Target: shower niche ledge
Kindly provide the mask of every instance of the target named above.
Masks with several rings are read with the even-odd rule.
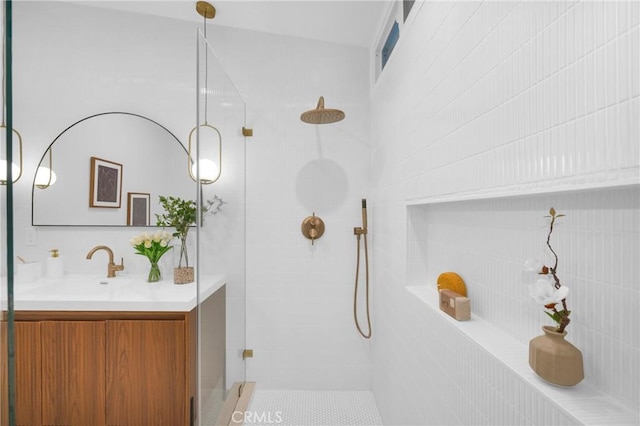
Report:
[[[505,370],[515,375],[528,390],[547,400],[567,417],[569,423],[588,425],[640,425],[640,417],[637,413],[610,397],[605,395],[585,380],[572,388],[561,388],[546,383],[535,374],[528,365],[528,346],[515,339],[473,313],[469,321],[457,321],[446,314],[439,309],[439,296],[435,282],[428,285],[406,286],[407,291],[430,309],[446,323],[446,333],[459,333],[475,346],[485,351]]]
[[[457,378],[459,388],[474,399],[487,400],[487,391],[516,418],[510,423],[551,424],[640,424],[637,401],[640,394],[638,383],[637,343],[639,300],[637,295],[638,269],[634,267],[640,254],[639,235],[640,185],[634,184],[558,192],[495,194],[469,194],[467,199],[432,198],[415,204],[406,201],[406,298],[417,314],[425,316],[418,327],[430,339],[447,337],[444,353],[473,376],[477,373],[488,383],[484,387],[468,382],[464,374],[452,369],[447,373]],[[557,388],[541,380],[528,365],[528,340],[542,334],[541,326],[551,322],[529,295],[526,278],[522,274],[524,261],[531,256],[548,264],[554,260],[544,244],[549,234],[546,216],[551,207],[565,215],[554,230],[551,242],[559,257],[558,274],[564,285],[571,289],[567,302],[573,314],[568,339],[583,351],[585,379],[574,388]],[[440,310],[436,283],[438,275],[446,271],[457,272],[465,281],[472,312],[471,321],[457,322]],[[466,366],[470,359],[476,364],[472,370]],[[592,300],[598,300],[597,313],[593,309]],[[616,265],[610,268],[598,268],[593,265]],[[419,348],[430,353],[430,347]],[[617,327],[624,320],[624,328]]]

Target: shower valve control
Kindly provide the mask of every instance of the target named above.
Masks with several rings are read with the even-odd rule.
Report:
[[[318,217],[313,212],[313,215],[308,217],[303,220],[301,227],[301,232],[306,238],[311,240],[313,246],[316,239],[320,238],[323,234],[325,229],[325,225],[322,219]]]

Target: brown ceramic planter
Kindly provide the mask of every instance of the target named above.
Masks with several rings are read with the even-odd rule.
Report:
[[[566,332],[558,333],[554,327],[546,326],[542,326],[543,330],[545,334],[538,336],[532,339],[529,344],[529,364],[534,371],[543,379],[548,382],[555,385],[568,387],[577,385],[584,377],[583,364],[583,360],[581,351],[573,345],[565,340]]]

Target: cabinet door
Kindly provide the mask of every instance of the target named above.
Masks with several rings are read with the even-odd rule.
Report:
[[[107,321],[106,334],[106,374],[107,380],[106,403],[106,425],[134,425],[175,426],[187,424],[186,359],[186,344],[185,321],[173,320],[117,320]]]
[[[42,410],[43,424],[72,426],[104,425],[105,415],[105,321],[43,321],[42,326]]]
[[[42,425],[41,410],[41,349],[40,322],[15,322],[14,349],[15,359],[16,425]],[[1,323],[2,346],[0,357],[2,368],[2,409],[2,425],[8,425],[7,370],[7,355],[6,339],[7,325],[5,321]]]

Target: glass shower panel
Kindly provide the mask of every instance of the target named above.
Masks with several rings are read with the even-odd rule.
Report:
[[[13,204],[13,190],[11,179],[7,179],[6,168],[2,173],[6,183],[0,186],[0,247],[0,301],[1,311],[0,326],[0,425],[6,425],[15,423],[15,417],[12,409],[15,401],[14,396],[9,397],[10,393],[15,395],[14,366],[13,361],[9,363],[9,354],[13,352],[13,309],[9,302],[13,300],[13,263],[9,265],[13,256],[13,220],[12,216]],[[7,140],[7,135],[12,135],[4,125],[9,123],[12,112],[11,93],[3,88],[2,127],[0,127],[1,137],[0,150],[0,161],[6,161],[5,165],[11,164],[16,157],[16,153],[9,149],[10,145]],[[11,15],[10,8],[12,3],[2,2],[0,9],[2,32],[3,38],[0,42],[4,43],[6,37],[11,41],[11,32],[10,23]],[[7,73],[11,66],[10,41],[2,49],[3,58],[2,79],[7,85],[11,85],[11,73]]]
[[[245,363],[243,357],[245,345],[245,141],[242,130],[245,125],[245,103],[210,45],[198,30],[197,39],[197,82],[198,86],[196,140],[197,176],[203,183],[199,190],[200,221],[197,228],[198,313],[199,359],[198,365],[199,393],[197,424],[204,425],[215,424],[220,414],[237,400],[245,381]],[[216,279],[223,275],[225,285],[210,296],[209,280]]]

